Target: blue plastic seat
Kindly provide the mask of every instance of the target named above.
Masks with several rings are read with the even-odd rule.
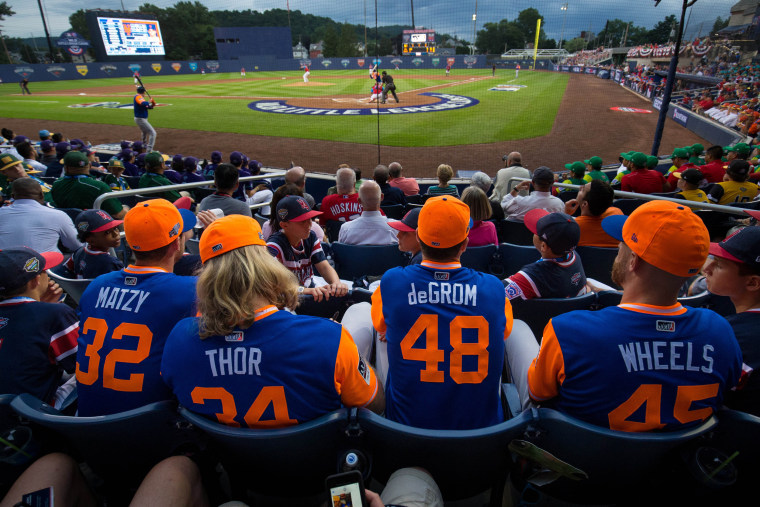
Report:
[[[499,262],[495,262],[495,255],[498,251],[497,245],[484,245],[486,246],[469,247],[464,251],[460,258],[461,265],[481,272],[495,274],[492,270],[498,264],[499,274],[503,274],[503,265]]]
[[[517,222],[504,219],[495,223],[497,229],[497,233],[500,243],[508,243],[518,245],[528,245],[533,246],[533,233],[527,228],[523,222]]]
[[[501,257],[501,261],[504,267],[504,274],[502,278],[508,277],[516,273],[525,265],[536,261],[540,258],[540,254],[534,246],[521,245],[517,245],[509,243],[501,243],[499,246],[499,253]]]
[[[615,199],[612,204],[613,207],[617,207],[622,211],[624,215],[630,215],[637,207],[649,201],[642,199],[634,199],[623,198],[619,199]]]
[[[55,208],[67,214],[73,222],[75,221],[77,216],[82,212],[82,209],[78,208]]]
[[[575,250],[580,256],[586,277],[595,279],[614,288],[619,288],[612,280],[611,273],[613,263],[618,253],[618,248],[609,248],[585,246],[579,246]]]
[[[381,275],[390,268],[406,265],[408,261],[406,255],[398,249],[397,244],[377,246],[373,245],[351,245],[333,241],[331,245],[336,270],[341,279],[351,280],[364,275]]]
[[[344,431],[348,421],[348,409],[339,409],[312,421],[284,428],[264,429],[238,428],[224,425],[180,407],[180,416],[198,429],[209,446],[209,451],[214,453],[230,476],[234,495],[243,495],[247,490],[258,496],[282,498],[308,498],[324,493],[324,481],[327,476],[338,472],[338,465],[344,446]],[[300,505],[313,505],[305,501]],[[265,500],[261,505],[269,505]]]
[[[363,444],[372,461],[372,477],[384,484],[395,470],[405,467],[421,467],[430,472],[440,489],[446,501],[469,499],[490,489],[491,505],[501,506],[504,485],[512,464],[507,445],[514,439],[521,438],[532,421],[533,414],[528,411],[497,425],[474,430],[433,430],[411,427],[384,418],[365,409],[358,409],[358,423],[363,436]]]
[[[591,424],[549,408],[531,409],[534,415],[534,423],[528,439],[530,443],[580,471],[571,474],[570,470],[554,467],[559,473],[555,481],[538,489],[551,497],[580,504],[630,502],[635,506],[637,498],[642,497],[650,501],[659,490],[653,483],[661,482],[664,490],[679,491],[675,474],[671,475],[662,471],[671,469],[686,472],[686,466],[675,453],[676,449],[685,449],[702,435],[717,427],[718,419],[714,416],[694,427],[678,431],[633,433],[612,430]],[[529,481],[531,472],[524,468],[518,479]],[[546,469],[547,461],[537,460]],[[541,476],[546,479],[545,471]]]
[[[381,210],[385,213],[386,217],[390,219],[398,220],[402,219],[405,213],[405,205],[399,204],[393,205],[387,205],[381,206]]]
[[[729,460],[735,473],[736,483],[720,493],[719,503],[730,498],[740,500],[748,498],[747,494],[753,494],[757,487],[755,482],[760,472],[760,423],[760,417],[735,410],[724,408],[717,413],[718,425],[704,446],[721,451],[722,456],[705,456],[713,462],[704,463],[709,473],[713,472],[717,464]],[[725,472],[717,479],[726,481]]]
[[[511,301],[514,318],[524,321],[531,329],[536,338],[540,343],[543,333],[544,328],[551,318],[571,311],[591,309],[592,305],[596,302],[596,293],[588,293],[581,296],[570,298],[537,298],[526,300],[520,298],[516,298]]]
[[[325,226],[325,233],[331,243],[338,241],[339,233],[340,228],[344,222],[336,220],[327,220]]]
[[[84,417],[66,416],[51,406],[28,394],[20,394],[11,403],[12,409],[21,417],[30,422],[36,438],[57,445],[66,444],[74,455],[88,464],[96,474],[107,482],[122,485],[138,483],[155,464],[179,450],[187,448],[193,441],[189,432],[179,429],[179,418],[174,401],[157,402],[132,410],[104,416]]]

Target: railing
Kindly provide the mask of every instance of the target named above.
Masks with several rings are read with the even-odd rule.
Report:
[[[211,186],[215,185],[212,179],[204,182],[196,182],[154,187],[150,187],[110,192],[102,194],[96,198],[92,207],[99,210],[103,202],[108,199],[139,195],[159,194],[168,191],[176,191]],[[256,181],[276,177],[285,177],[285,171],[250,176],[240,177],[239,182]],[[248,206],[252,209],[257,209],[267,206],[271,203],[262,203]]]
[[[701,203],[693,201],[663,196],[648,194],[643,194],[618,190],[614,190],[615,197],[649,200],[664,200],[673,202],[695,208],[716,211],[729,214],[739,215],[745,217],[747,216],[744,208],[740,208],[722,205],[707,203]],[[567,184],[563,183],[554,183],[554,186],[576,190],[580,190],[580,185]],[[515,177],[511,177],[508,182],[515,181],[521,182],[524,181],[531,181],[531,178]]]

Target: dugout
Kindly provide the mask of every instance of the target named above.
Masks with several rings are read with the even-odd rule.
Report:
[[[217,52],[219,60],[239,60],[244,58],[265,56],[277,59],[293,59],[291,29],[287,27],[222,27],[213,29]]]

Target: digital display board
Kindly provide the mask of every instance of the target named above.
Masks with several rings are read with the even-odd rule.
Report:
[[[402,54],[427,53],[435,53],[435,30],[415,29],[417,30],[404,30],[402,33]]]
[[[97,22],[107,56],[152,55],[165,55],[164,43],[162,37],[158,20],[103,17],[98,17]]]

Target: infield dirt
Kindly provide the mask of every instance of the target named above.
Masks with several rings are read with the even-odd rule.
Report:
[[[378,163],[401,162],[408,177],[433,177],[439,163],[447,163],[457,170],[481,170],[492,176],[503,166],[502,155],[519,150],[526,166],[532,169],[544,165],[556,171],[564,170],[564,164],[596,155],[602,157],[605,164],[617,162],[620,152],[634,150],[650,153],[658,115],[651,103],[615,83],[590,76],[572,74],[551,131],[548,135],[536,138],[485,144],[438,147],[395,147],[289,138],[158,128],[156,148],[165,153],[208,157],[214,149],[226,154],[238,150],[270,167],[289,167],[291,162],[302,166],[309,171],[334,173],[342,162],[362,169],[366,177]],[[31,119],[0,118],[1,125],[34,139],[40,129],[61,132],[67,137],[85,139],[94,145],[139,139],[139,131],[136,126],[105,125]],[[674,148],[706,141],[668,118],[661,145],[660,154],[670,154]],[[629,113],[609,110],[612,106],[653,110],[651,114]],[[428,97],[422,96],[412,101],[409,95],[401,97],[403,106],[427,101]],[[504,111],[504,121],[510,121],[509,111]],[[319,106],[332,99],[319,99]],[[343,107],[333,101],[333,107]],[[293,117],[295,125],[299,117]]]

